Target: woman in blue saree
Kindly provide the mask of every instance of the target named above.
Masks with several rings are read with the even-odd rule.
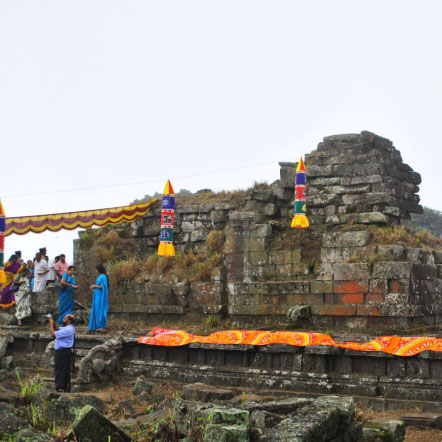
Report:
[[[98,276],[95,284],[90,286],[93,291],[93,295],[92,308],[88,328],[89,331],[105,331],[107,327],[108,298],[108,289],[109,287],[107,274],[103,265],[100,264],[96,266],[96,271]]]
[[[23,269],[23,265],[18,261],[18,257],[14,253],[10,258],[5,264],[4,269],[6,277],[5,283],[0,286],[1,291],[0,306],[2,308],[7,308],[11,307],[16,304],[14,293],[11,289],[12,284],[15,276]]]
[[[59,292],[59,309],[58,324],[63,325],[62,321],[64,317],[68,314],[72,314],[74,306],[74,297],[73,290],[79,288],[75,283],[74,275],[75,267],[69,265],[67,273],[64,274],[61,280],[62,287]]]

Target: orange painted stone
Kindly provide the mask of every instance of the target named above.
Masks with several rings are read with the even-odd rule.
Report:
[[[333,305],[332,308],[333,315],[346,316],[351,315],[355,315],[356,313],[356,306],[354,305],[347,304],[345,305]]]
[[[352,280],[348,281],[335,281],[333,287],[333,293],[364,293],[368,292],[368,280]]]
[[[345,294],[339,294],[335,295],[335,303],[338,304],[363,304],[364,302],[364,294],[362,293],[347,293]]]
[[[388,283],[388,292],[391,293],[404,293],[408,294],[410,291],[410,280],[408,279],[404,279],[400,280],[389,280]]]
[[[375,294],[373,293],[379,294],[383,294],[387,293],[387,288],[388,290],[387,284],[387,280],[383,279],[372,279],[370,282],[369,292]]]
[[[374,305],[358,305],[357,308],[357,315],[360,316],[379,316],[380,312],[378,306]]]

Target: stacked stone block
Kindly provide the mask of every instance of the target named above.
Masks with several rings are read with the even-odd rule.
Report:
[[[305,156],[308,178],[308,192],[307,203],[309,220],[313,224],[321,224],[336,225],[350,222],[368,224],[400,224],[402,220],[410,220],[410,213],[423,213],[423,208],[419,205],[418,186],[421,181],[420,175],[412,170],[410,166],[403,163],[400,152],[396,150],[391,141],[365,131],[360,134],[350,134],[325,137],[316,150]],[[296,164],[292,163],[281,163],[281,186],[286,189],[293,188],[293,180]],[[289,213],[289,207],[285,206],[282,212],[287,217]]]
[[[262,324],[263,320],[283,320],[291,308],[306,305],[311,313],[310,325],[337,326],[380,330],[385,328],[408,329],[415,326],[437,324],[442,317],[442,252],[401,246],[372,244],[371,232],[359,224],[397,225],[407,221],[411,213],[422,213],[417,194],[420,176],[401,160],[401,156],[390,141],[368,132],[325,137],[316,150],[306,156],[308,190],[307,207],[312,229],[299,232],[288,227],[293,214],[295,163],[281,163],[280,180],[268,187],[258,186],[251,190],[243,203],[218,202],[182,207],[177,199],[174,242],[177,250],[200,250],[211,230],[223,230],[225,237],[225,258],[220,268],[213,272],[211,281],[188,284],[184,287],[177,284],[142,284],[130,289],[130,300],[115,291],[112,295],[110,310],[162,316],[178,315],[190,319],[206,314],[227,314],[241,325]],[[136,252],[140,257],[157,252],[160,224],[160,207],[152,209],[146,217],[132,224],[132,235],[138,238]],[[81,260],[91,268],[94,260],[82,253]],[[351,224],[351,232],[341,228],[345,224]],[[305,242],[309,235],[316,239],[312,242]]]
[[[418,248],[411,248],[395,245],[369,245],[369,232],[350,232],[328,233],[324,234],[324,245],[321,251],[321,279],[332,281],[332,293],[326,293],[326,305],[312,307],[313,313],[325,316],[331,315],[348,316],[346,320],[339,320],[340,323],[351,327],[378,328],[398,328],[421,325],[434,325],[439,321],[442,310],[442,299],[440,292],[442,281],[438,272],[439,252]]]
[[[436,325],[442,316],[442,298],[441,253],[437,251],[393,245],[372,245],[369,230],[344,232],[330,232],[323,234],[323,243],[314,268],[303,267],[302,249],[251,252],[252,256],[259,253],[264,264],[277,260],[280,274],[267,275],[266,280],[244,280],[239,273],[228,282],[228,313],[234,317],[241,318],[251,323],[258,323],[262,316],[277,318],[287,313],[292,306],[301,305],[310,306],[312,314],[311,323],[328,327],[344,327],[354,329],[409,329],[413,327]],[[253,261],[242,261],[242,265],[247,264],[254,270]]]
[[[230,209],[230,204],[222,202],[208,204],[184,206],[177,205],[175,212],[174,243],[178,250],[193,248],[204,242],[208,234],[212,230],[220,230],[224,229],[227,223]],[[143,247],[142,254],[147,254],[154,253],[158,247],[160,226],[160,217],[161,209],[159,206],[151,209],[145,217],[132,223],[132,237],[142,238],[141,243]]]

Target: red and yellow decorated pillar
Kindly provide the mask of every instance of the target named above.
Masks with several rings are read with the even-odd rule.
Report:
[[[175,251],[173,243],[173,234],[175,207],[175,197],[173,188],[169,180],[168,180],[164,189],[162,199],[160,241],[158,251],[158,256],[171,257],[175,256]]]
[[[295,181],[295,192],[294,215],[291,225],[292,228],[304,229],[309,227],[309,223],[308,219],[306,215],[306,199],[307,193],[306,170],[305,165],[301,157],[296,170]]]

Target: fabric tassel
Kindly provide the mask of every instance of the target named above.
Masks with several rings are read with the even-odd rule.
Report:
[[[291,227],[294,228],[307,228],[309,227],[309,223],[308,218],[304,215],[295,215],[292,220]]]
[[[158,250],[158,255],[164,257],[174,257],[175,255],[175,251],[174,246],[172,243],[160,242]]]
[[[306,215],[306,197],[307,193],[306,180],[306,169],[303,161],[301,157],[296,170],[295,181],[295,195],[294,212],[294,216],[291,223],[292,228],[304,229],[310,226],[308,219]]]

